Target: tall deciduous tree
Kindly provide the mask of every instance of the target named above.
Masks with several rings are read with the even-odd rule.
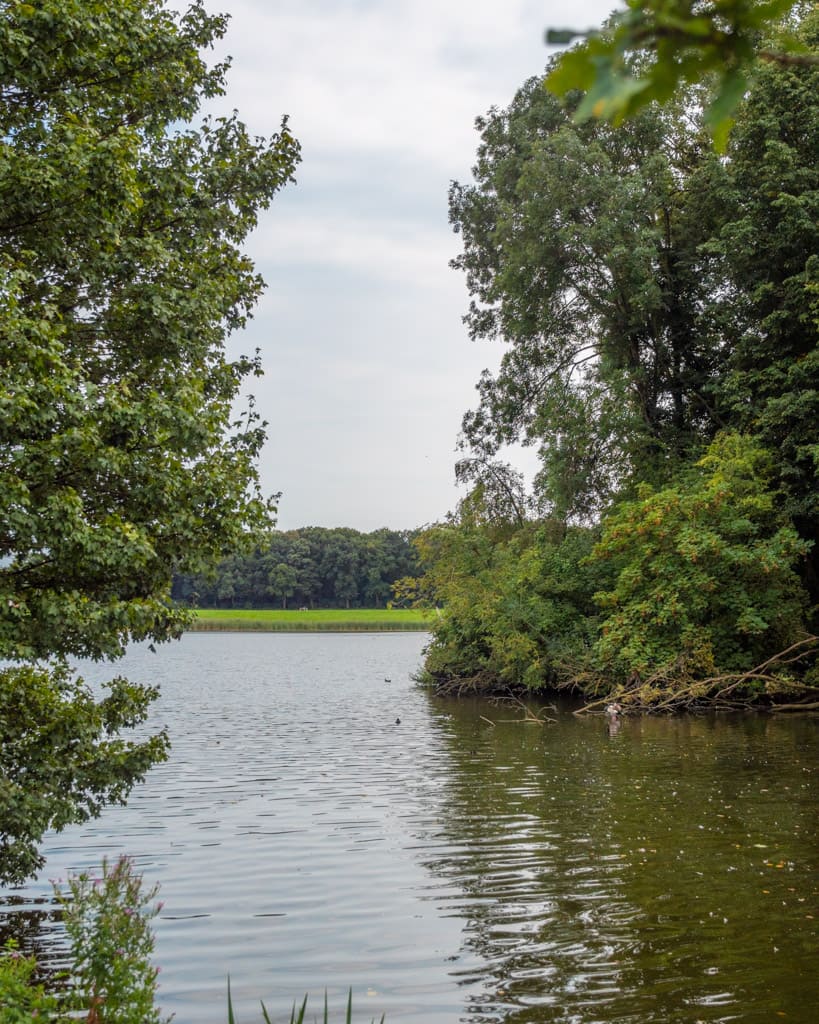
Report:
[[[473,681],[539,686],[550,677],[570,679],[588,693],[605,692],[617,679],[644,703],[667,706],[719,692],[718,679],[734,673],[730,690],[773,699],[787,687],[797,694],[816,686],[816,651],[819,422],[819,216],[816,154],[819,149],[819,12],[801,6],[792,43],[807,58],[759,64],[723,156],[718,159],[702,126],[707,89],[691,88],[681,106],[636,104],[620,128],[578,117],[589,106],[577,92],[558,100],[533,79],[505,112],[494,110],[478,123],[482,133],[474,183],[451,190],[451,216],[465,243],[460,259],[473,301],[466,319],[475,338],[500,338],[508,347],[497,375],[485,374],[479,385],[480,405],[464,419],[465,474],[477,483],[457,522],[425,543],[434,595],[448,602],[428,654],[427,671],[438,685]],[[573,537],[543,545],[527,522],[499,545],[491,518],[462,515],[487,495],[478,468],[491,466],[503,443],[518,440],[538,445],[542,459],[540,492],[558,518],[587,520],[583,541],[602,533],[593,557],[578,556]],[[628,6],[669,12],[692,4],[635,1]],[[700,5],[720,19],[732,5]],[[562,577],[581,583],[567,601]],[[599,608],[590,608],[594,578]]]
[[[463,240],[463,253],[453,264],[466,272],[472,303],[466,319],[473,338],[498,338],[509,345],[496,376],[485,374],[479,385],[481,404],[463,421],[466,446],[483,459],[493,456],[503,443],[520,440],[538,445],[544,462],[542,485],[558,514],[590,516],[634,468],[661,477],[711,437],[720,425],[720,410],[710,385],[725,359],[724,325],[717,320],[714,301],[716,260],[701,248],[713,232],[724,170],[686,111],[645,111],[619,132],[604,124],[574,124],[571,115],[577,100],[557,100],[534,78],[521,89],[507,111],[493,110],[478,122],[482,137],[472,184],[452,186],[449,216]]]
[[[208,68],[200,54],[225,33],[227,18],[207,15],[198,0],[182,16],[166,10],[161,0],[30,0],[0,3],[0,594],[0,657],[19,664],[69,657],[116,658],[133,639],[165,640],[178,634],[185,618],[168,600],[174,570],[193,571],[269,522],[272,506],[260,491],[255,463],[265,432],[252,407],[236,421],[232,408],[243,378],[259,370],[258,358],[229,359],[224,349],[227,336],[244,325],[264,285],[240,247],[259,214],[292,176],[299,150],[285,123],[268,141],[251,137],[237,117],[195,119],[202,102],[224,92],[227,63]],[[29,668],[3,668],[3,704],[0,708],[0,798],[6,807],[34,784],[47,798],[66,770],[84,771],[71,746],[53,746],[54,762],[44,762],[34,781],[16,752],[30,724],[17,712],[13,690],[28,686]],[[83,786],[62,788],[62,806],[39,822],[59,825],[95,813],[105,799],[121,797],[165,745],[124,744],[109,762],[114,787],[102,763]],[[129,706],[129,715],[109,717],[109,730],[144,718],[150,692],[118,682],[114,693]],[[0,815],[0,877],[20,877],[37,866],[37,855],[16,860],[9,870],[1,861],[10,837],[4,810]],[[54,693],[70,703],[62,668],[53,677]],[[85,731],[81,717],[66,717],[69,731]]]
[[[709,249],[724,263],[729,299],[740,326],[731,356],[725,387],[732,422],[778,455],[778,481],[786,506],[803,539],[813,544],[804,564],[803,575],[814,605],[819,607],[819,551],[815,542],[819,534],[819,193],[819,66],[768,64],[757,68],[753,89],[739,111],[729,145],[729,190],[725,196],[729,217]],[[819,57],[819,7],[800,24],[797,39]]]

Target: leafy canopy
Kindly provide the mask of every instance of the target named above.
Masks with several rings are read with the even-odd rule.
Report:
[[[616,568],[615,585],[595,596],[605,615],[596,651],[602,669],[618,680],[683,671],[707,677],[717,671],[747,671],[799,638],[806,596],[793,565],[812,547],[798,536],[771,485],[774,477],[773,459],[754,440],[728,432],[717,437],[701,460],[673,486],[658,490],[643,484],[636,500],[624,503],[605,520],[602,536],[593,553],[592,561],[611,560]]]
[[[815,686],[819,597],[819,445],[819,305],[819,170],[819,12],[805,8],[793,31],[809,59],[760,61],[739,108],[724,157],[715,155],[704,126],[709,91],[699,80],[663,105],[641,101],[619,127],[583,116],[589,98],[571,90],[557,97],[534,78],[522,87],[506,111],[494,109],[478,121],[481,139],[472,182],[451,187],[450,215],[464,245],[454,265],[464,271],[472,302],[465,320],[474,339],[502,340],[506,348],[497,373],[485,372],[478,386],[479,406],[465,415],[459,476],[474,485],[456,520],[422,537],[433,597],[445,605],[426,659],[430,679],[444,687],[574,685],[590,696],[615,691],[641,706],[679,707],[702,698],[804,696]],[[542,464],[529,498],[498,460],[504,446],[517,441],[536,446]],[[651,51],[628,62],[635,75],[651,65]],[[675,4],[646,3],[631,7],[670,10]]]
[[[579,36],[588,36],[585,42],[564,54],[545,82],[559,96],[580,88],[585,94],[575,116],[579,119],[594,117],[620,123],[653,102],[667,103],[681,88],[713,78],[715,87],[704,116],[718,149],[724,152],[734,113],[747,89],[755,66],[760,59],[786,64],[812,64],[818,60],[793,33],[783,30],[782,19],[795,8],[806,6],[795,0],[626,0],[626,10],[612,15],[605,33],[548,29],[545,39],[550,44],[564,44]],[[760,34],[776,29],[775,46],[759,48]],[[639,53],[643,56],[636,71],[632,57]]]
[[[571,118],[576,100],[558,100],[533,78],[522,87],[507,110],[493,110],[478,122],[482,137],[472,183],[452,185],[449,217],[462,239],[462,253],[452,264],[465,272],[472,300],[466,320],[474,339],[502,339],[507,345],[497,374],[485,373],[478,386],[480,405],[464,418],[464,444],[479,462],[493,458],[503,445],[517,440],[537,446],[543,463],[540,485],[546,503],[560,516],[586,521],[601,512],[613,490],[633,473],[661,477],[715,433],[721,421],[720,400],[711,387],[725,360],[724,319],[733,316],[721,301],[722,267],[704,247],[720,224],[725,171],[702,136],[679,109],[643,111],[622,130],[597,122],[579,124]]]
[[[168,600],[173,571],[194,571],[269,525],[273,505],[261,492],[255,463],[265,432],[252,405],[237,418],[233,408],[244,377],[260,371],[258,358],[228,358],[224,342],[246,323],[264,285],[240,247],[259,215],[293,174],[299,149],[284,123],[268,140],[251,137],[237,117],[195,119],[202,101],[224,92],[227,63],[208,68],[199,53],[225,34],[227,18],[207,15],[198,0],[182,15],[166,10],[161,0],[37,0],[0,2],[0,594],[0,658],[22,664],[56,660],[51,688],[60,700],[68,685],[59,661],[69,656],[116,658],[131,640],[164,641],[179,634],[186,615]],[[73,762],[42,764],[33,784],[45,801],[64,800],[22,840],[34,843],[38,831],[97,811],[102,798],[120,798],[164,745],[131,746],[135,761],[126,769],[110,759],[112,790],[101,767],[90,786],[75,791],[60,781]],[[3,669],[5,707],[23,704],[34,671],[42,689],[47,669]],[[98,710],[66,700],[64,730],[94,733]],[[21,752],[16,767],[25,771],[24,749],[13,746],[20,725],[0,708],[0,745]],[[147,706],[147,691],[118,688],[134,706]],[[3,778],[4,800],[17,800],[13,773]],[[0,862],[0,877],[19,877],[25,858],[9,869]],[[6,812],[0,813],[4,841],[16,845],[18,833],[8,833]],[[89,739],[102,757],[107,747]]]

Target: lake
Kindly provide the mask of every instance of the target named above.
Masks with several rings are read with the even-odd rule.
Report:
[[[0,926],[46,957],[60,951],[60,930],[48,880],[98,865],[103,855],[131,854],[148,882],[160,882],[164,908],[155,922],[162,1005],[181,1024],[225,1022],[228,973],[239,1024],[261,1020],[259,999],[275,1021],[287,1021],[293,1001],[308,992],[317,1017],[327,989],[332,1020],[340,1020],[349,985],[357,1022],[387,1015],[387,1022],[557,1022],[575,1024],[813,1021],[819,1002],[819,723],[816,718],[750,715],[625,720],[613,730],[601,719],[530,703],[543,724],[525,724],[520,706],[432,698],[412,682],[427,638],[422,634],[222,634],[191,634],[155,653],[135,647],[115,670],[163,688],[151,721],[168,727],[174,750],[122,807],[47,839],[43,876],[19,889],[0,890]],[[95,683],[113,674],[110,666],[88,666],[84,676]]]

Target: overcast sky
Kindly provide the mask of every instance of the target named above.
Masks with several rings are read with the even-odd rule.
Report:
[[[497,366],[501,345],[471,342],[461,320],[469,301],[462,275],[447,266],[459,247],[447,221],[447,193],[450,180],[468,181],[478,142],[473,120],[493,105],[506,106],[525,79],[542,72],[550,53],[542,42],[546,26],[597,26],[616,4],[613,0],[333,0],[208,0],[209,10],[231,13],[231,22],[222,51],[233,56],[226,100],[255,134],[270,136],[286,113],[303,150],[296,182],[278,196],[247,246],[268,286],[249,328],[234,340],[236,351],[261,350],[266,375],[251,386],[270,431],[260,470],[266,491],[281,491],[279,527],[348,526],[361,530],[413,528],[442,518],[458,501],[453,469],[461,416],[472,405],[481,368]]]

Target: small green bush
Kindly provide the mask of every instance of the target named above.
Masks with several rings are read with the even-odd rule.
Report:
[[[624,681],[663,672],[671,678],[704,678],[720,672],[745,672],[795,641],[804,633],[805,595],[795,568],[811,546],[799,538],[773,485],[774,459],[752,439],[732,432],[719,435],[695,467],[673,485],[657,491],[643,484],[635,500],[623,504],[604,524],[603,535],[592,556],[592,562],[610,564],[617,574],[613,586],[595,596],[605,615],[595,650],[599,668],[613,680]]]
[[[58,1000],[56,996],[46,993],[41,985],[34,982],[33,977],[36,967],[35,958],[22,956],[14,941],[9,941],[0,952],[0,1023],[5,1024],[35,1024],[35,1022],[54,1020],[58,1012]]]
[[[162,1018],[154,1004],[159,969],[153,966],[150,959],[154,946],[154,937],[150,922],[162,906],[153,903],[158,891],[157,885],[144,892],[141,875],[135,873],[130,858],[121,857],[112,865],[103,859],[101,876],[93,878],[86,872],[69,879],[67,892],[56,891],[63,910],[65,927],[71,944],[72,982],[69,999],[71,1008],[86,1013],[89,1024],[163,1024],[171,1018]]]

